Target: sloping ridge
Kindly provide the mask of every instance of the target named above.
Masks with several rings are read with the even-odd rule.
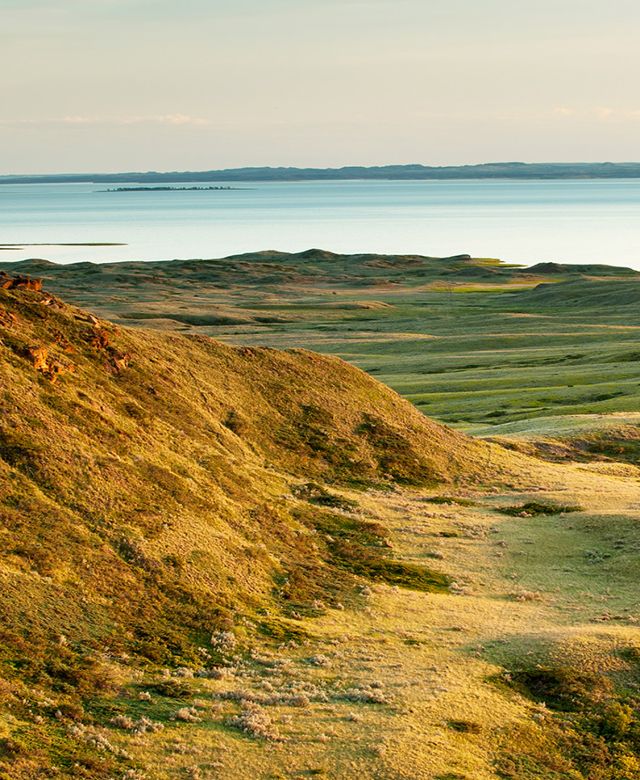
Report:
[[[476,479],[488,447],[429,420],[391,390],[341,360],[300,350],[287,352],[226,346],[204,337],[117,328],[40,291],[0,289],[0,530],[4,538],[0,560],[0,674],[19,684],[52,686],[70,696],[93,689],[97,654],[125,652],[154,664],[192,663],[203,647],[213,655],[212,633],[223,630],[256,631],[275,637],[292,609],[306,609],[320,594],[328,605],[348,596],[354,577],[397,575],[416,587],[443,586],[446,578],[418,567],[385,568],[386,552],[376,549],[385,531],[352,515],[339,495],[340,485],[391,487],[394,482],[424,484]]]
[[[611,266],[604,264],[564,264],[553,262],[541,262],[526,268],[518,269],[517,273],[528,274],[550,275],[548,276],[560,275],[564,276],[571,275],[617,277],[626,276],[638,276],[638,272],[631,268],[620,266]]]
[[[593,279],[582,279],[570,280],[552,284],[541,284],[533,289],[514,294],[513,298],[518,300],[520,305],[560,305],[565,308],[583,307],[594,308],[611,307],[615,309],[625,306],[636,306],[640,300],[640,284],[636,278],[630,279],[608,279],[604,281]]]

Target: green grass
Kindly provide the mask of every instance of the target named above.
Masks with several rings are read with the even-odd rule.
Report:
[[[468,507],[475,506],[476,502],[470,499],[453,496],[443,495],[441,496],[435,496],[425,499],[425,502],[442,505],[449,505],[449,504]]]
[[[581,511],[582,508],[576,505],[566,505],[535,501],[530,501],[519,505],[500,507],[496,510],[504,514],[516,517],[530,517],[563,514]]]
[[[386,532],[383,526],[377,523],[363,520],[356,516],[348,516],[319,511],[305,514],[305,521],[323,536],[330,562],[344,571],[376,581],[420,591],[446,591],[451,582],[450,577],[426,567],[394,559],[391,554]]]
[[[505,742],[504,751],[496,762],[499,777],[511,780],[532,780],[536,778],[573,778],[577,780],[636,780],[640,771],[640,723],[637,697],[615,688],[608,676],[572,667],[535,666],[506,673],[504,677],[510,687],[548,708],[549,714],[540,717],[540,727],[528,726],[512,729]]]
[[[366,680],[408,678],[384,716],[368,712],[364,728],[378,743],[405,730],[411,745],[421,741],[420,771],[440,748],[470,763],[490,753],[498,776],[515,780],[638,780],[637,645],[626,645],[636,630],[638,549],[637,483],[626,476],[639,459],[636,282],[572,280],[564,270],[546,290],[521,291],[523,272],[492,261],[431,261],[413,258],[345,258],[312,254],[208,262],[44,270],[55,292],[67,285],[82,302],[125,321],[133,315],[151,325],[177,310],[186,333],[137,332],[105,325],[114,345],[133,356],[127,371],[115,371],[85,315],[25,293],[3,295],[0,313],[2,376],[0,435],[0,509],[3,537],[0,654],[0,777],[27,779],[55,763],[66,777],[121,778],[129,768],[173,758],[169,746],[185,726],[170,720],[176,710],[208,696],[204,678],[184,679],[160,671],[233,665],[237,672],[250,662],[249,647],[311,658],[315,645],[334,660],[314,670],[327,682],[356,670],[358,654]],[[525,437],[535,452],[541,438],[561,435],[571,459],[605,461],[578,467],[528,461],[434,425],[408,403],[343,362],[302,351],[283,353],[254,348],[256,344],[334,352],[394,388],[426,413],[485,436]],[[163,745],[131,739],[132,758],[104,754],[69,736],[77,724],[104,729],[117,742],[113,716],[139,717],[146,711],[167,726]],[[287,756],[320,732],[358,727],[356,721],[321,707],[303,712],[291,725]],[[188,733],[189,744],[200,742],[201,757],[226,734],[239,767],[253,755],[250,738],[225,733],[224,710]],[[27,347],[38,342],[77,368],[54,384],[34,370]],[[350,731],[343,747],[318,748],[345,768],[359,742]],[[477,776],[445,758],[433,777]],[[425,699],[430,667],[449,689]],[[214,638],[222,630],[238,638],[235,649],[221,649]],[[570,644],[586,631],[593,642],[581,656]],[[498,686],[486,683],[487,661],[499,669]],[[173,776],[178,776],[197,760],[186,755]],[[361,772],[379,770],[382,751]],[[142,687],[153,694],[152,705],[138,700]],[[610,672],[599,667],[608,642]],[[413,753],[397,749],[396,760],[412,761]],[[278,762],[265,751],[251,761]],[[214,334],[234,347],[199,338]],[[596,422],[597,413],[621,415]]]
[[[409,257],[341,256],[320,252],[296,254],[262,253],[224,260],[90,266],[49,266],[33,270],[45,274],[49,288],[108,316],[166,327],[166,317],[175,317],[191,332],[205,333],[236,343],[283,347],[302,346],[328,354],[336,354],[364,369],[408,398],[427,415],[458,426],[486,426],[546,416],[634,411],[640,407],[640,389],[635,370],[638,337],[640,286],[633,271],[621,276],[606,267],[541,266],[531,272],[492,260],[439,260]]]
[[[263,647],[306,640],[310,632],[299,620],[319,616],[331,607],[363,605],[358,587],[367,579],[423,590],[446,589],[448,577],[392,556],[383,526],[361,518],[356,499],[343,496],[348,484],[394,490],[398,483],[436,485],[477,471],[479,445],[426,419],[405,400],[345,362],[300,350],[289,352],[230,346],[192,335],[115,328],[108,322],[93,322],[85,313],[37,292],[0,290],[0,582],[0,740],[0,768],[14,760],[13,780],[33,777],[57,761],[65,766],[92,760],[90,745],[78,760],[74,740],[53,741],[59,730],[78,724],[109,728],[102,715],[118,706],[120,686],[111,678],[112,665],[130,679],[138,673],[222,663],[258,637]],[[41,755],[21,748],[21,725],[2,726],[15,700],[25,712],[15,723],[41,722]],[[72,367],[53,383],[32,359],[29,344]],[[154,685],[153,695],[174,700],[191,695],[181,682],[169,679]],[[77,777],[111,778],[115,764],[93,752],[96,766],[78,770]],[[230,649],[215,640],[221,632],[239,636]],[[124,368],[114,366],[112,349],[131,357]],[[56,706],[37,706],[37,698],[50,697]]]
[[[555,609],[573,617],[581,615],[590,620],[614,617],[618,620],[633,619],[637,608],[637,589],[635,581],[635,571],[638,564],[639,539],[637,521],[632,517],[616,517],[614,522],[608,514],[581,513],[561,515],[549,514],[514,517],[503,526],[499,537],[507,546],[499,568],[506,577],[512,576],[514,586],[519,590],[541,594]]]

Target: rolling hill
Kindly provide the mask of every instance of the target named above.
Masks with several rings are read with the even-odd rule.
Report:
[[[640,557],[640,472],[635,460],[614,450],[553,464],[537,447],[504,448],[433,422],[402,397],[347,361],[300,349],[282,350],[216,341],[191,324],[182,331],[123,327],[65,302],[35,279],[4,274],[0,281],[0,772],[2,780],[54,777],[93,780],[234,780],[314,777],[393,780],[564,780],[637,780],[640,754],[637,688],[640,650],[637,574]],[[97,297],[109,284],[131,306],[139,270],[136,266],[77,289],[76,297]],[[396,304],[364,296],[339,311],[381,317]],[[180,292],[174,273],[152,283]],[[450,263],[482,268],[462,257]],[[317,262],[345,263],[330,256]]]
[[[362,578],[427,590],[446,589],[449,578],[429,568],[396,561],[388,549],[384,527],[344,512],[354,505],[333,489],[352,487],[388,490],[395,484],[430,485],[480,479],[488,447],[430,421],[392,391],[341,360],[298,350],[288,352],[225,345],[204,337],[117,328],[19,279],[10,279],[0,293],[0,342],[2,389],[0,427],[0,508],[3,532],[0,660],[4,678],[4,704],[28,718],[35,690],[54,691],[61,701],[55,710],[80,721],[85,708],[110,689],[108,660],[131,656],[133,664],[190,665],[216,656],[216,638],[232,631],[279,641],[300,631],[288,618],[317,611],[314,602],[349,602]],[[5,753],[19,760],[10,777],[34,777],[56,757],[65,765],[76,760],[51,732],[49,718],[33,726],[22,749],[5,740]],[[111,777],[113,760],[104,760],[85,776]]]
[[[526,268],[488,258],[363,255],[342,255],[314,249],[295,254],[271,251],[214,260],[57,265],[39,259],[0,266],[8,271],[42,275],[48,288],[65,299],[121,324],[212,336],[233,344],[282,348],[299,346],[342,357],[395,389],[431,418],[473,431],[532,418],[591,413],[634,412],[640,403],[636,367],[638,272],[613,266],[545,263]]]

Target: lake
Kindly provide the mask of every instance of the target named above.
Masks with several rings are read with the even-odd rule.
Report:
[[[443,256],[462,253],[528,264],[544,261],[604,263],[640,267],[640,180],[530,181],[339,181],[244,184],[233,190],[108,192],[106,185],[76,184],[0,185],[0,244],[19,244],[23,248],[0,251],[0,262],[40,257],[58,262],[206,258],[266,249],[296,251],[317,247],[343,253],[365,252]],[[120,242],[126,246],[62,247],[54,243]]]

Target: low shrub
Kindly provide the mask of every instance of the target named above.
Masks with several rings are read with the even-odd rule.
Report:
[[[456,505],[468,507],[477,506],[477,502],[470,499],[452,496],[433,496],[423,499],[425,502],[440,505]]]
[[[315,505],[345,510],[350,510],[357,507],[357,502],[335,494],[330,492],[320,485],[314,482],[310,482],[295,487],[292,492],[296,497]]]
[[[510,780],[564,780],[638,780],[640,776],[640,701],[624,692],[617,691],[608,676],[568,667],[538,666],[506,674],[502,679],[510,687],[548,708],[537,713],[534,722],[517,726],[505,735],[496,765],[498,776]]]
[[[524,517],[569,513],[582,511],[582,507],[575,505],[563,505],[550,503],[536,502],[527,502],[523,504],[496,508],[498,512],[511,516]]]
[[[447,724],[449,728],[460,733],[475,734],[479,734],[482,730],[480,725],[474,721],[464,720],[450,720]]]
[[[421,591],[445,590],[450,585],[450,579],[445,575],[422,566],[392,559],[390,553],[390,547],[384,527],[377,523],[363,520],[357,517],[318,512],[306,515],[301,519],[320,533],[324,539],[329,563],[343,571],[370,579]]]

